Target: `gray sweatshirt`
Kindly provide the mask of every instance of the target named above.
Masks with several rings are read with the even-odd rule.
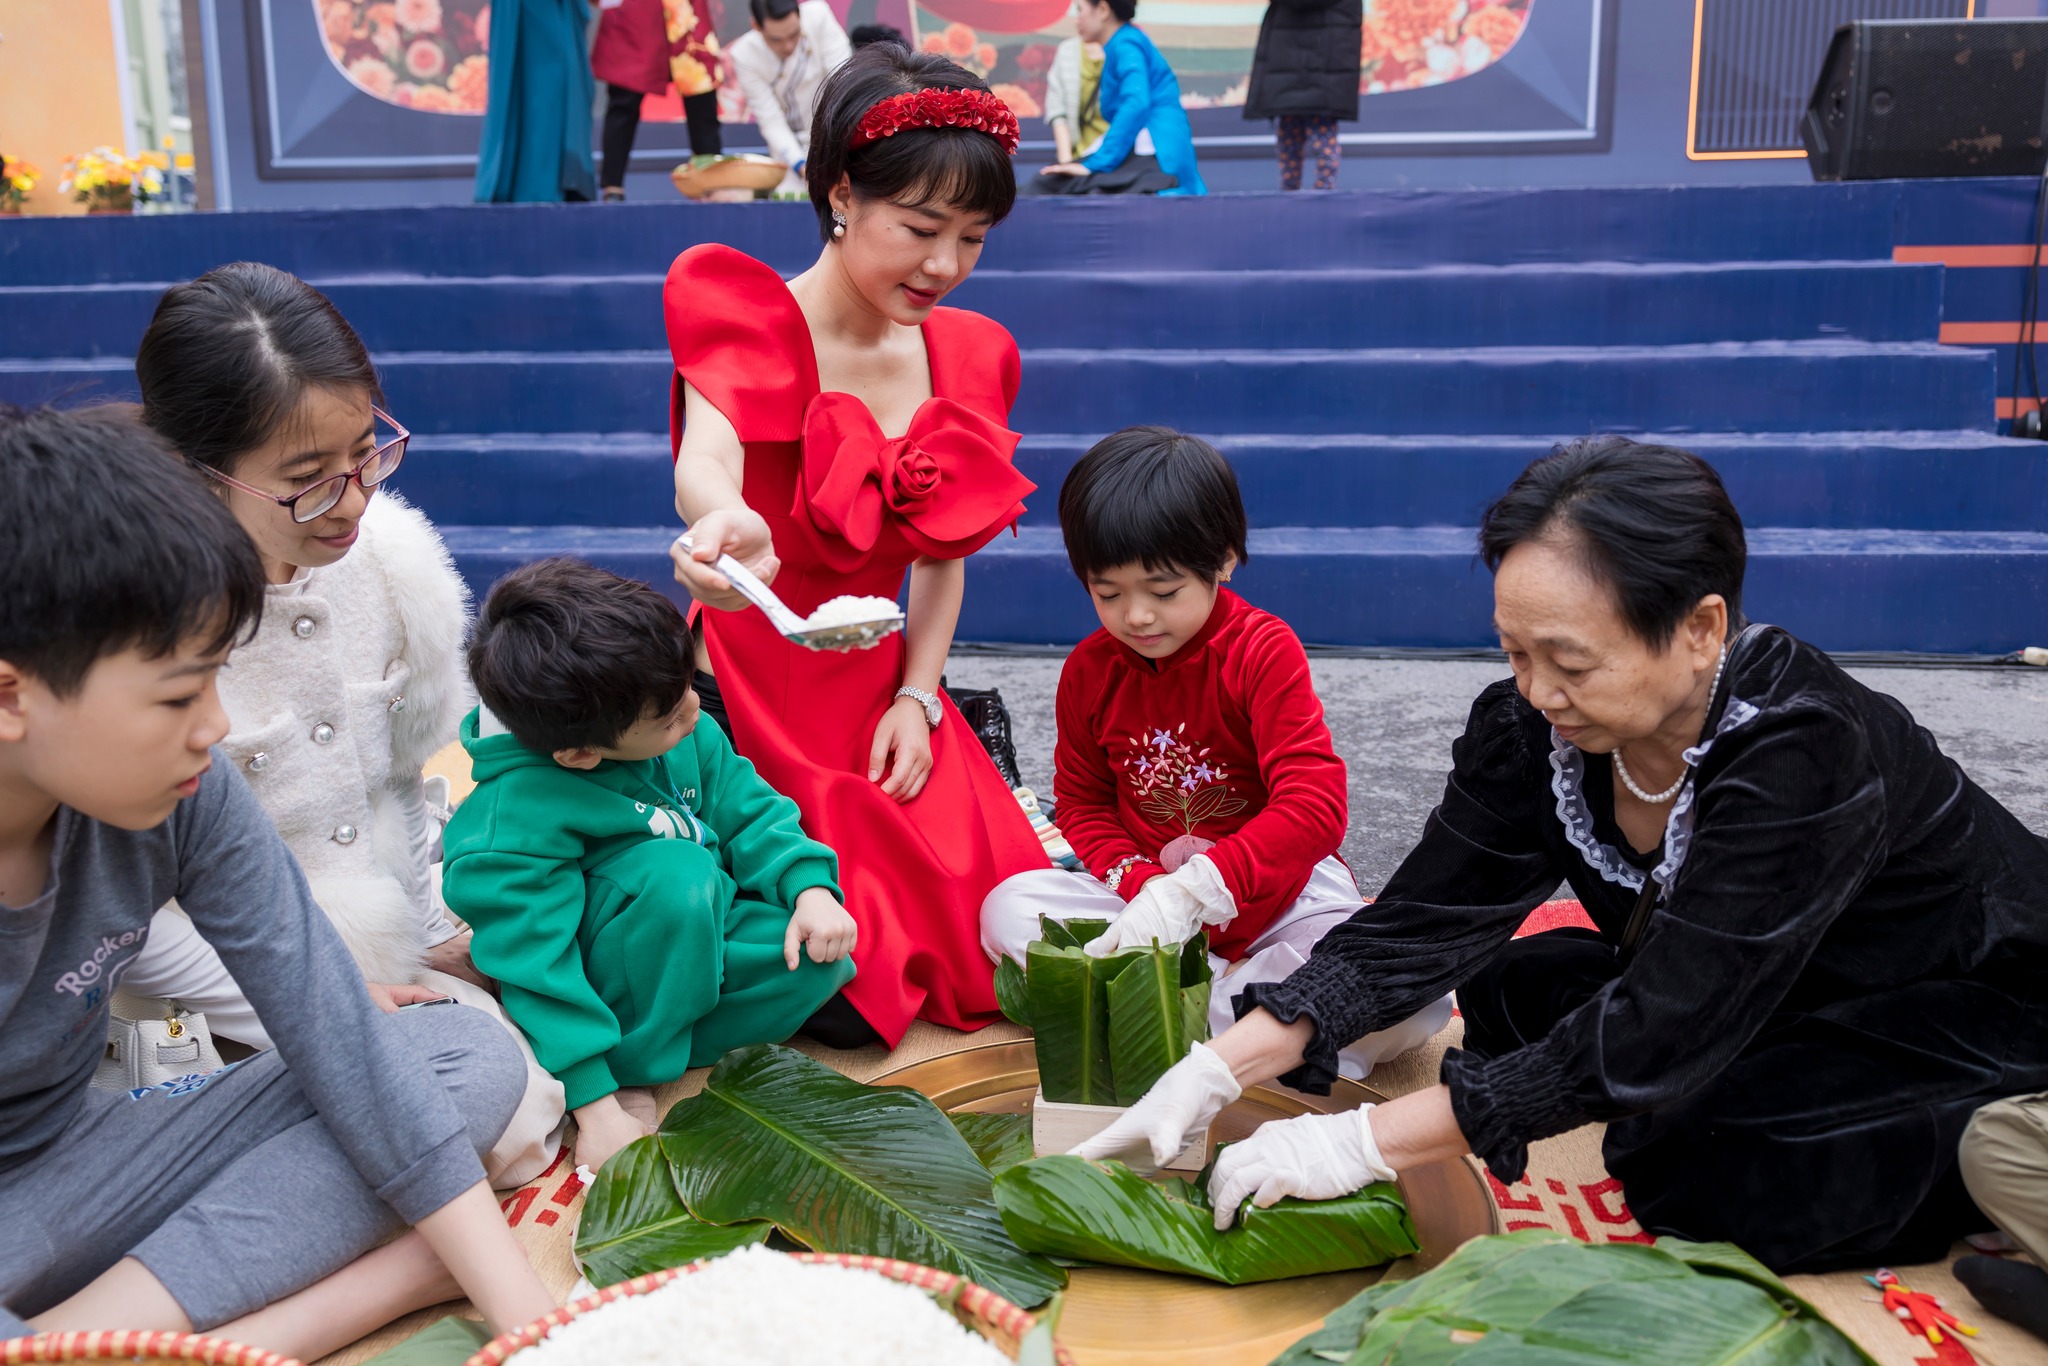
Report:
[[[20,909],[0,904],[0,1173],[33,1161],[81,1111],[96,1062],[104,1055],[113,990],[142,947],[153,912],[173,896],[216,950],[257,1011],[293,1077],[367,1183],[410,1224],[438,1209],[484,1177],[462,1117],[421,1058],[399,1047],[393,1031],[376,1027],[378,1012],[350,955],[310,895],[304,877],[241,775],[216,752],[213,769],[163,825],[137,833],[105,825],[65,808],[59,809],[50,883],[35,902]]]

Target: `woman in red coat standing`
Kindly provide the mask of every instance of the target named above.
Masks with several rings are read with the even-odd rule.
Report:
[[[663,94],[672,81],[681,95],[693,155],[718,155],[722,149],[716,93],[722,78],[723,58],[715,31],[715,0],[593,0],[602,10],[592,58],[593,72],[608,88],[608,103],[603,128],[600,184],[605,202],[624,201],[624,183],[644,96]]]
[[[845,904],[860,927],[856,977],[842,995],[858,1018],[806,1026],[819,1041],[849,1046],[877,1038],[893,1047],[915,1017],[970,1030],[997,1018],[990,966],[979,945],[979,905],[997,882],[1049,861],[1021,808],[939,683],[965,589],[964,559],[1016,521],[1033,486],[1011,463],[1019,437],[1006,426],[1020,377],[1017,345],[997,322],[939,302],[972,272],[987,234],[1013,207],[1017,119],[980,79],[940,57],[879,42],[856,52],[821,87],[806,169],[823,245],[817,264],[786,284],[772,267],[719,244],[696,245],[675,260],[664,299],[675,370],[676,499],[701,559],[677,549],[677,576],[701,604],[710,679],[699,678],[700,697],[721,695],[735,749],[800,809],[806,833],[837,850]],[[868,650],[814,653],[787,641],[706,562],[729,551],[803,615],[837,595],[896,597],[908,578],[907,628]]]

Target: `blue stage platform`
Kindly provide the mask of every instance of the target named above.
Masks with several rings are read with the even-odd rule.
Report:
[[[1202,202],[1022,202],[954,301],[1004,321],[1024,349],[1020,464],[1041,486],[1020,529],[972,561],[963,640],[1065,643],[1093,626],[1061,553],[1052,508],[1059,478],[1092,439],[1126,422],[1165,422],[1212,436],[1236,460],[1255,527],[1243,588],[1318,644],[1460,646],[1487,642],[1488,577],[1472,556],[1475,515],[1521,466],[1561,437],[1606,430],[1667,434],[1720,466],[1752,530],[1751,611],[1838,650],[1993,651],[2048,640],[2048,444],[2002,438],[2033,183],[1987,181],[1899,184],[1218,196]],[[437,520],[477,586],[522,559],[566,550],[665,583],[670,509],[660,276],[679,249],[723,240],[794,272],[816,255],[816,222],[806,206],[631,206],[302,212],[0,223],[0,399],[73,401],[133,393],[129,357],[161,287],[228,259],[262,258],[327,288],[375,351],[395,411],[420,434],[397,484]]]

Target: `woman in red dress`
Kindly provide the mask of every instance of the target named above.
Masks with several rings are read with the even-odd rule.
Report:
[[[664,304],[675,365],[676,502],[696,548],[674,553],[678,579],[704,606],[706,664],[724,701],[736,749],[801,808],[808,833],[838,850],[846,905],[859,924],[858,973],[843,995],[858,1017],[832,1043],[876,1036],[893,1047],[915,1016],[970,1030],[995,1018],[991,974],[977,934],[980,901],[1003,878],[1048,861],[1027,819],[939,683],[962,601],[965,558],[1014,522],[1033,487],[1011,464],[1018,437],[1004,425],[1019,382],[1019,355],[1007,330],[982,316],[935,305],[975,267],[986,234],[1012,207],[1017,120],[979,80],[945,59],[880,43],[860,50],[822,88],[806,172],[825,245],[816,264],[786,285],[770,267],[723,245],[686,250],[668,273]],[[788,643],[708,565],[721,552],[734,554],[802,615],[840,594],[897,597],[909,570],[908,628],[872,649],[816,653]]]

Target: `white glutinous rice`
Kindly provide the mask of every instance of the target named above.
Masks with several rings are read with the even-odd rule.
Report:
[[[819,1366],[1003,1366],[1009,1360],[990,1343],[966,1329],[924,1291],[865,1270],[805,1263],[759,1246],[740,1249],[648,1293],[620,1299],[554,1329],[540,1344],[514,1355],[509,1366]]]
[[[828,600],[815,609],[803,622],[806,630],[816,630],[892,619],[902,615],[894,599],[875,596],[842,595]]]

